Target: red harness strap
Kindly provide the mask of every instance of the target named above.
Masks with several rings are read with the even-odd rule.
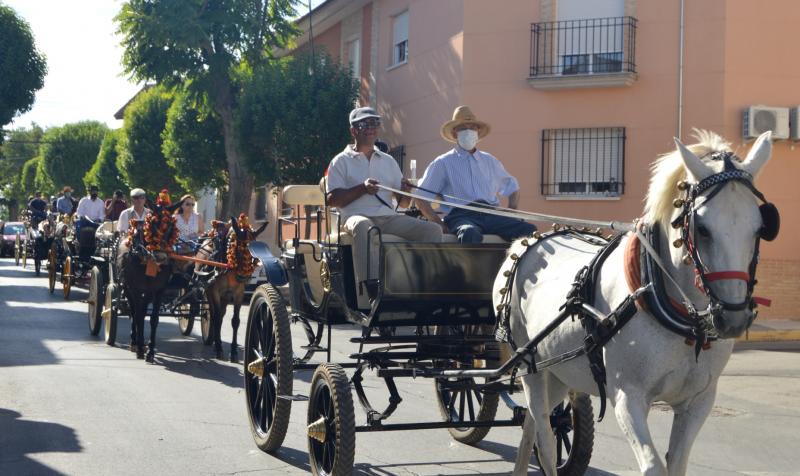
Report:
[[[741,280],[749,283],[751,278],[747,272],[739,271],[722,271],[718,272],[705,273],[706,282],[711,282],[719,280]],[[756,304],[771,307],[771,300],[763,297],[753,296],[752,299]],[[696,283],[701,291],[705,291],[702,288],[702,284],[698,275],[696,279]]]

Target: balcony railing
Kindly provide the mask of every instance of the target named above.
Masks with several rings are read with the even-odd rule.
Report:
[[[536,23],[531,25],[531,51],[530,80],[533,84],[536,80],[545,79],[586,77],[597,76],[606,78],[615,76],[628,77],[630,85],[636,74],[635,51],[636,18],[630,17],[613,17]]]

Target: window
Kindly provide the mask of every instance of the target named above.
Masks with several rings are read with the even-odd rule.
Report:
[[[406,62],[408,58],[408,10],[398,15],[393,18],[393,31],[392,66]]]
[[[360,44],[360,39],[355,39],[346,43],[347,60],[351,69],[353,78],[360,81],[361,75],[360,55],[361,51]]]
[[[265,186],[263,187],[259,187],[256,189],[255,210],[255,220],[265,220],[267,217],[267,187]]]
[[[542,131],[542,194],[549,196],[586,196],[613,197],[621,195],[624,191],[624,172],[625,128],[621,127],[603,128],[563,129],[548,129]]]

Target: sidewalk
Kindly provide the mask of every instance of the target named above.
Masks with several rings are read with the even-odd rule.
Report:
[[[748,332],[739,339],[739,341],[760,342],[800,341],[800,320],[763,320],[757,319],[752,325]]]

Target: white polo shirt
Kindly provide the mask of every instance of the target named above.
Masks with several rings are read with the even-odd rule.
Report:
[[[372,152],[372,156],[369,160],[365,155],[354,150],[353,145],[349,145],[332,160],[328,169],[326,191],[330,192],[337,189],[347,189],[363,183],[369,178],[373,178],[383,185],[397,189],[401,188],[402,173],[397,163],[393,157],[376,149]],[[344,220],[351,216],[358,215],[367,217],[391,215],[395,214],[395,210],[385,204],[392,205],[392,193],[384,190],[379,190],[378,194],[386,204],[382,203],[376,196],[365,194],[344,207],[339,208]]]
[[[150,210],[145,207],[140,215],[136,213],[134,207],[130,207],[130,208],[123,210],[120,215],[118,221],[117,229],[120,233],[125,232],[129,229],[130,225],[130,220],[134,219],[137,221],[143,221],[150,212]]]

